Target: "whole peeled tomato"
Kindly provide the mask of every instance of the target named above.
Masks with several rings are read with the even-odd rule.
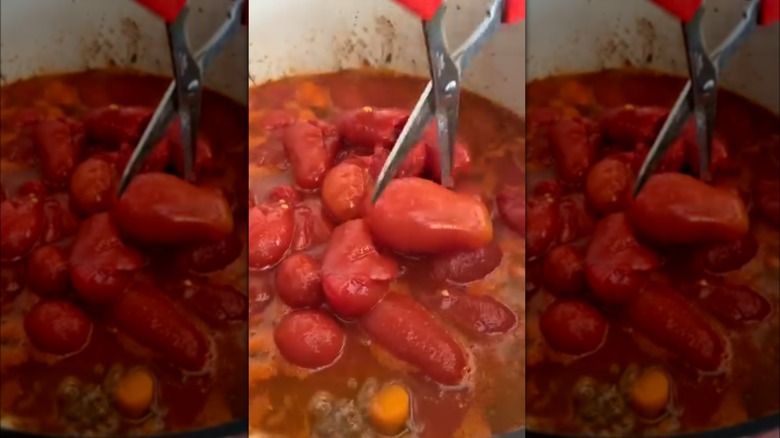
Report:
[[[340,356],[344,348],[346,338],[343,330],[333,318],[320,311],[314,310],[299,310],[286,314],[274,329],[274,340],[282,356],[289,362],[302,368],[317,369],[325,367],[335,362]]]
[[[25,331],[32,344],[37,348],[47,353],[59,355],[66,355],[75,353],[83,349],[89,341],[92,332],[93,324],[82,310],[70,302],[50,300],[38,302],[31,308],[25,317],[24,322]]]
[[[489,211],[481,201],[471,196],[451,191],[431,181],[413,177],[392,180],[375,204],[369,208],[365,217],[374,238],[381,244],[392,250],[403,253],[420,254],[433,254],[451,251],[476,250],[493,241],[493,227]]]
[[[265,269],[278,263],[287,252],[292,242],[294,229],[294,212],[292,206],[284,201],[270,202],[257,205],[249,210],[248,251],[248,257],[249,267],[253,269]]]
[[[557,301],[549,306],[543,313],[540,319],[540,328],[545,339],[553,349],[565,353],[575,355],[581,355],[594,352],[604,344],[608,329],[608,324],[605,318],[592,306],[584,302],[576,301]]]

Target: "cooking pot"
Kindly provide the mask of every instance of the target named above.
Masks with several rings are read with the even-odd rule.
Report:
[[[74,0],[65,2],[57,0],[3,0],[0,8],[0,83],[4,84],[37,75],[70,72],[109,67],[129,68],[146,72],[170,76],[172,71],[164,22],[132,1]],[[247,101],[246,79],[247,66],[246,49],[246,33],[240,31],[228,44],[206,74],[206,86],[242,103]],[[230,2],[223,0],[190,0],[191,9],[188,27],[193,48],[200,47],[220,25]],[[203,436],[229,436],[246,432],[246,420],[239,420],[197,431],[166,436],[188,437]],[[11,431],[13,419],[2,415],[0,435],[11,437],[28,435]]]
[[[687,67],[680,23],[649,1],[597,0],[529,0],[527,4],[527,75],[529,80],[539,79],[553,75],[594,71],[628,66],[687,76]],[[780,112],[780,25],[769,28],[760,28],[740,48],[721,74],[721,86],[744,96],[776,113]],[[705,40],[711,50],[722,41],[740,18],[746,2],[730,0],[707,0],[704,22]],[[774,429],[775,437],[780,419],[780,413],[769,417],[751,420],[739,425],[716,431],[685,436],[720,436],[727,437],[748,436]],[[540,436],[544,435],[529,431],[529,435]]]
[[[425,77],[429,76],[425,45],[419,19],[390,0],[343,0],[327,2],[318,2],[310,0],[287,0],[283,2],[257,1],[250,3],[249,54],[249,72],[250,86],[292,75],[332,72],[348,68],[375,67]],[[464,72],[464,87],[522,116],[525,105],[525,25],[503,26]],[[447,0],[448,8],[445,20],[447,34],[452,50],[462,43],[484,17],[489,0]],[[506,435],[510,437],[523,436],[521,431]],[[260,438],[266,436],[258,433],[250,435]],[[518,386],[517,391],[524,391],[523,386]]]

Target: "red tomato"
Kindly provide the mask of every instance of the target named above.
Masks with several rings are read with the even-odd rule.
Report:
[[[629,207],[628,216],[635,231],[640,235],[660,244],[690,244],[720,242],[738,239],[748,232],[749,226],[747,213],[744,203],[737,193],[713,187],[693,177],[677,173],[660,173],[650,177],[642,190]]]
[[[441,182],[441,159],[438,141],[438,135],[435,122],[432,122],[424,132],[422,137],[426,147],[426,158],[425,167],[428,173],[434,181]],[[451,174],[454,179],[463,174],[468,173],[471,168],[472,159],[467,145],[459,140],[457,140],[453,146],[453,158]]]
[[[484,246],[493,240],[493,228],[489,212],[483,203],[471,196],[453,192],[433,182],[418,178],[411,177],[392,180],[388,185],[380,198],[369,210],[365,217],[374,238],[383,245],[395,251],[405,253],[422,253],[431,254],[451,251],[474,250]]]
[[[360,109],[347,112],[340,116],[337,123],[338,132],[343,142],[350,146],[372,150],[377,146],[387,149],[391,148],[409,116],[409,112],[405,110],[365,107]]]
[[[567,184],[577,186],[581,184],[588,170],[594,162],[596,156],[598,140],[591,125],[580,119],[562,119],[550,127],[549,140],[554,153],[557,171],[560,178]]]
[[[655,287],[640,291],[627,309],[628,319],[634,328],[652,341],[678,355],[688,364],[703,371],[716,371],[721,369],[727,359],[727,340],[697,310],[675,291],[663,288]]]
[[[684,128],[681,137],[685,146],[685,156],[688,167],[698,176],[700,163],[696,130],[695,120],[691,119]],[[728,149],[724,141],[716,135],[714,135],[711,142],[710,149],[710,163],[709,170],[711,175],[715,174],[728,166],[729,156]]]
[[[336,138],[334,129],[329,126],[323,126],[324,122],[317,123],[304,121],[299,121],[285,128],[283,135],[284,146],[291,163],[296,184],[303,189],[311,190],[319,188],[328,169],[332,166],[336,151],[334,144]]]
[[[36,294],[46,297],[62,296],[70,286],[70,276],[68,262],[68,258],[64,250],[59,247],[52,245],[48,245],[37,248],[30,256],[28,262],[28,285]]]
[[[273,202],[277,202],[282,201],[287,203],[291,205],[296,205],[300,200],[300,196],[296,190],[292,187],[288,185],[281,185],[283,186],[278,186],[272,189],[268,196],[268,200]]]
[[[223,239],[232,233],[234,224],[229,204],[222,194],[212,190],[198,187],[172,175],[161,173],[144,173],[136,176],[112,209],[112,217],[123,234],[140,243],[147,244],[177,244],[198,243]]]
[[[704,309],[726,325],[739,328],[748,324],[762,321],[771,313],[772,307],[768,300],[760,293],[745,285],[731,284],[718,278],[712,278],[698,284],[695,288],[699,301]]]
[[[185,307],[201,319],[215,326],[230,322],[246,321],[248,303],[246,295],[231,286],[213,283],[207,280],[193,278],[182,283],[182,301]]]
[[[224,238],[214,242],[200,244],[185,249],[182,254],[184,263],[190,271],[198,273],[208,273],[221,270],[228,266],[241,255],[243,248],[243,243],[240,236],[236,233],[233,233]]]
[[[326,300],[331,309],[342,317],[356,317],[361,316],[377,304],[387,292],[389,282],[397,277],[399,269],[397,262],[392,258],[378,252],[371,239],[368,228],[363,220],[357,219],[345,223],[335,228],[322,261],[322,282]]]
[[[370,186],[367,171],[355,164],[347,163],[342,163],[332,168],[326,175],[322,187],[322,201],[330,216],[340,223],[359,218],[361,215],[365,197],[369,194]]]
[[[603,134],[606,140],[624,148],[633,148],[637,143],[652,144],[669,112],[667,108],[653,107],[635,107],[630,104],[605,111],[602,115],[600,122]]]
[[[490,296],[484,295],[471,295],[461,291],[448,292],[442,291],[433,293],[421,294],[420,298],[423,303],[433,311],[438,313],[467,334],[474,337],[485,335],[494,335],[507,333],[517,325],[517,317],[507,306]]]
[[[659,172],[676,172],[681,170],[686,160],[686,145],[684,139],[679,139],[674,141],[658,164],[654,171]],[[610,155],[610,158],[617,159],[627,164],[634,174],[638,174],[648,155],[650,150],[649,144],[642,143],[638,143],[633,151],[627,152],[619,152]]]
[[[346,337],[342,329],[334,319],[322,312],[314,310],[299,310],[286,314],[276,327],[274,333],[274,340],[282,356],[289,362],[302,368],[317,369],[326,367],[334,363],[341,355],[344,348]]]
[[[503,254],[499,245],[492,241],[490,244],[482,248],[475,250],[445,253],[433,256],[431,260],[431,272],[432,278],[441,281],[447,280],[456,283],[468,283],[482,279],[492,272],[500,265]]]
[[[163,137],[145,158],[141,166],[140,172],[161,172],[166,170],[171,162],[171,158],[173,146],[171,142],[167,137]],[[135,149],[136,143],[124,143],[120,145],[119,149],[116,153],[118,157],[114,163],[119,169],[118,173],[123,172]]]
[[[299,251],[307,249],[311,247],[325,243],[330,236],[333,226],[325,216],[322,204],[319,199],[308,199],[295,206],[294,217],[295,215],[295,227],[291,246],[292,250]]]
[[[75,213],[70,207],[69,196],[63,193],[59,193],[47,198],[43,201],[43,208],[45,219],[45,227],[42,239],[44,243],[54,243],[75,235],[79,227],[79,220]]]
[[[143,267],[145,263],[143,255],[137,251],[125,245],[119,237],[117,230],[108,213],[100,213],[90,217],[82,223],[74,242],[69,261],[71,277],[74,286],[80,297],[89,302],[106,302],[114,299],[125,290],[132,280],[135,272]]]
[[[637,241],[624,213],[615,213],[604,218],[598,223],[586,251],[585,260],[585,270],[587,281],[593,293],[601,300],[608,303],[617,303],[624,302],[632,298],[636,293],[647,281],[651,272],[657,268],[660,262],[657,255],[652,251],[644,247]]]
[[[562,244],[569,243],[589,235],[592,232],[595,225],[595,219],[587,207],[584,195],[577,193],[572,193],[561,198],[559,204],[560,206],[561,228],[558,239],[558,242]]]
[[[82,310],[71,303],[63,301],[45,300],[35,304],[26,315],[24,321],[25,332],[33,345],[40,350],[54,355],[69,355],[82,350],[89,342],[93,327],[92,323]]]
[[[2,306],[13,301],[25,287],[25,279],[26,267],[23,262],[18,262],[11,264],[0,264],[0,306]]]
[[[79,123],[71,120],[49,119],[39,123],[33,128],[32,137],[37,149],[41,164],[41,170],[44,178],[52,185],[59,186],[67,184],[69,178],[80,157],[84,144],[84,127]]]
[[[527,257],[532,259],[542,255],[557,238],[561,227],[561,221],[559,205],[559,199],[549,195],[534,195],[527,201],[526,251]]]
[[[409,154],[401,165],[394,177],[399,177],[420,176],[423,172],[425,168],[427,155],[425,142],[420,141],[417,145],[413,147]],[[373,154],[371,155],[368,170],[370,176],[375,180],[377,180],[386,161],[389,156],[389,150],[382,147],[376,147]]]
[[[747,233],[742,237],[733,241],[709,245],[697,250],[694,257],[700,260],[703,268],[710,272],[717,273],[722,273],[738,269],[745,265],[755,257],[758,252],[759,245],[755,237],[752,233]]]
[[[540,329],[547,343],[554,349],[561,352],[574,355],[581,355],[595,352],[604,344],[608,330],[608,324],[605,318],[592,306],[584,302],[576,301],[557,301],[546,308],[540,319]]]
[[[525,188],[521,186],[503,186],[496,196],[496,201],[501,218],[508,227],[519,234],[524,235],[526,231],[526,221]]]
[[[171,160],[179,175],[184,175],[184,166],[183,145],[181,141],[180,121],[177,118],[170,126],[166,135],[166,139],[168,144],[167,151],[167,155],[163,155],[167,149],[158,147],[160,150],[158,157],[159,162],[163,163],[166,156]],[[202,133],[198,133],[194,157],[193,168],[194,173],[197,175],[204,171],[213,170],[216,166],[211,144]]]
[[[8,199],[0,203],[0,260],[5,262],[19,259],[28,254],[43,236],[45,224],[45,219],[42,200],[33,196],[24,197]]]
[[[323,295],[320,263],[311,256],[305,253],[296,253],[284,259],[277,268],[275,275],[275,285],[276,293],[283,302],[292,308],[317,307],[323,302]]]
[[[293,237],[294,223],[294,217],[293,210],[289,204],[282,202],[259,204],[249,210],[248,253],[249,267],[253,269],[265,269],[278,263],[289,249]]]
[[[612,158],[605,158],[594,165],[588,173],[585,186],[585,191],[589,204],[599,213],[604,215],[621,211],[625,209],[630,199],[632,186],[632,178],[628,166],[619,160]]]
[[[267,272],[250,272],[248,281],[249,283],[249,313],[250,319],[256,315],[260,315],[272,300],[274,296],[270,281],[268,280],[269,276]]]
[[[361,324],[372,340],[398,358],[411,364],[433,380],[445,385],[455,385],[462,382],[468,372],[468,362],[465,352],[459,344],[435,318],[420,304],[411,297],[398,294],[389,294],[361,319]]]
[[[542,276],[545,287],[552,293],[559,296],[574,296],[579,294],[585,289],[586,283],[584,261],[584,257],[581,251],[570,245],[562,245],[552,249],[545,255],[542,267]]]
[[[169,298],[150,285],[134,285],[118,297],[112,308],[113,320],[119,328],[141,344],[149,348],[180,368],[190,371],[199,371],[203,369],[210,358],[211,348],[208,338]]]
[[[44,183],[40,181],[36,180],[32,180],[26,182],[21,185],[17,191],[17,197],[35,197],[40,199],[44,199],[47,195],[48,191]]]
[[[780,229],[780,181],[777,179],[765,179],[757,182],[754,187],[754,194],[757,208],[760,214],[771,224]]]
[[[153,114],[153,110],[145,107],[125,107],[110,106],[92,111],[86,116],[86,130],[91,139],[96,143],[105,144],[116,147],[124,143],[135,144],[139,141],[143,131]]]
[[[80,212],[89,215],[108,210],[115,199],[118,176],[112,165],[103,160],[90,158],[77,166],[70,181],[70,193],[71,199]]]

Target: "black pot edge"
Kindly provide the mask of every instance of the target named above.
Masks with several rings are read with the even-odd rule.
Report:
[[[238,437],[247,435],[248,425],[248,419],[245,418],[217,426],[196,430],[146,436],[146,438],[221,438]],[[0,429],[0,435],[4,438],[26,438],[49,437],[67,437],[62,435],[40,435],[32,433],[8,429]]]
[[[735,425],[723,428],[705,431],[672,435],[664,435],[665,438],[749,438],[755,435],[768,432],[774,429],[780,428],[780,412],[774,414]],[[548,433],[529,430],[525,429],[526,428],[500,436],[499,438],[574,438],[574,435],[559,435]]]

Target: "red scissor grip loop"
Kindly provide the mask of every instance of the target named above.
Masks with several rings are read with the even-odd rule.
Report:
[[[525,19],[526,5],[526,0],[506,0],[503,17],[502,21],[507,24],[513,24],[521,21]]]
[[[761,4],[759,15],[759,24],[765,26],[771,25],[780,21],[780,0],[763,0]]]
[[[186,4],[187,0],[134,0],[168,22],[174,21]]]
[[[442,4],[443,0],[395,0],[395,2],[406,8],[424,20],[431,20],[437,10]]]
[[[652,0],[656,5],[679,18],[682,22],[687,22],[691,20],[701,5],[704,0]]]

